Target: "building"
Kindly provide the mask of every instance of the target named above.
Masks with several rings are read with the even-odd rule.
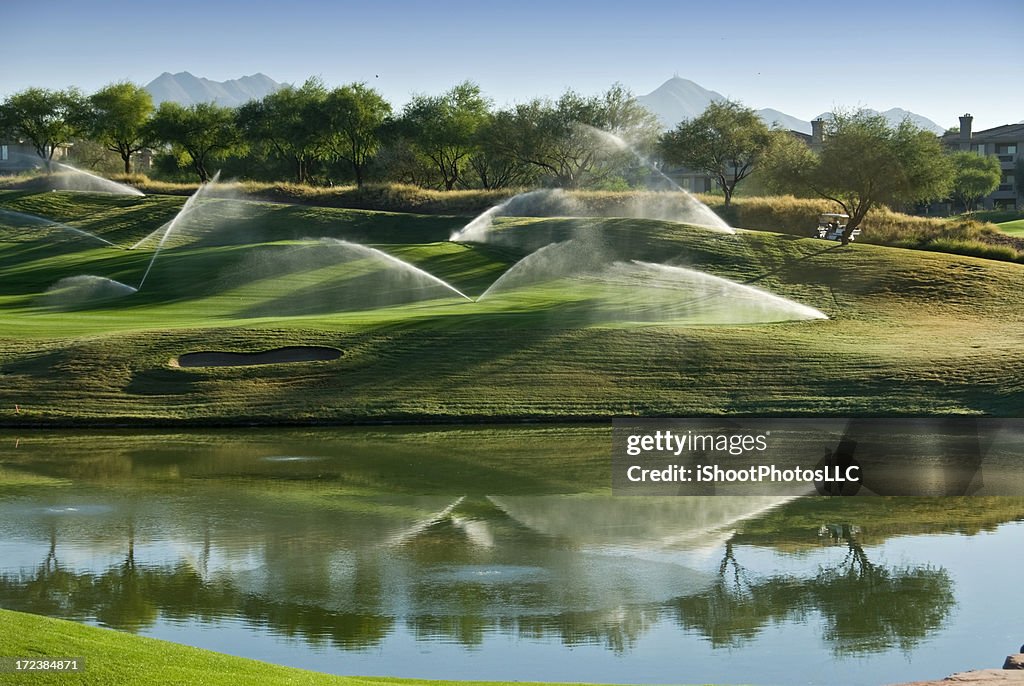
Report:
[[[38,169],[45,164],[36,152],[35,147],[30,143],[21,141],[0,139],[0,175],[12,175]],[[66,158],[68,151],[68,146],[57,147],[52,159],[56,161]]]
[[[997,189],[979,202],[979,209],[1016,209],[1021,206],[1024,193],[1017,172],[1018,162],[1024,158],[1024,123],[1005,125],[977,132],[972,131],[973,117],[969,113],[960,117],[960,132],[947,133],[942,138],[943,143],[950,149],[975,152],[979,154],[997,156],[1002,170],[1001,182]]]

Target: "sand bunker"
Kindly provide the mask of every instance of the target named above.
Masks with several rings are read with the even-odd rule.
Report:
[[[291,346],[253,353],[246,353],[215,351],[204,351],[184,354],[171,362],[181,367],[205,367],[238,366],[334,360],[341,356],[341,351],[335,348],[315,346]]]

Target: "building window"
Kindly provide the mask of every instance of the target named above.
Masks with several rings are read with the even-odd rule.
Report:
[[[984,155],[985,153],[985,144],[981,143],[983,144],[976,144],[974,147],[974,151],[978,154]]]
[[[1000,144],[996,146],[995,154],[1002,155],[1013,155],[1017,153],[1017,144]]]
[[[8,145],[0,145],[0,161],[8,161]]]

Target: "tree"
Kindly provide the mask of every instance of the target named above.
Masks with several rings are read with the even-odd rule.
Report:
[[[450,190],[461,183],[468,160],[475,150],[475,139],[477,131],[487,120],[490,103],[481,93],[478,85],[467,81],[438,96],[416,95],[406,106],[399,121],[399,135],[407,140],[413,151],[429,160],[438,173],[443,189]]]
[[[753,109],[732,100],[711,103],[699,117],[681,122],[674,130],[663,135],[660,140],[661,154],[666,161],[709,174],[716,179],[724,194],[726,208],[730,205],[737,184],[751,174],[771,146],[773,134]]]
[[[799,193],[809,192],[837,203],[849,217],[842,241],[847,243],[866,215],[875,206],[930,200],[947,196],[952,186],[953,166],[940,141],[933,133],[921,129],[906,119],[893,128],[882,115],[863,110],[851,112],[836,112],[826,124],[821,152],[816,154],[795,139],[785,142],[780,139],[765,159],[766,170],[775,189]]]
[[[92,108],[91,117],[91,133],[106,149],[119,154],[124,164],[124,174],[131,172],[131,156],[149,145],[147,123],[154,110],[151,95],[143,88],[135,84],[124,82],[109,85],[90,96],[89,101]]]
[[[598,99],[597,120],[583,123],[613,134],[626,142],[637,152],[648,155],[655,151],[662,128],[657,116],[638,102],[632,92],[619,83],[615,83],[603,94]]]
[[[321,159],[329,146],[330,125],[324,114],[327,98],[327,89],[318,78],[310,78],[300,87],[286,86],[266,96],[261,100],[247,103],[238,109],[238,124],[249,143],[256,147],[268,147],[274,155],[290,161],[293,166],[296,183],[308,183],[313,163]]]
[[[995,190],[999,186],[1002,175],[1001,166],[997,157],[993,156],[980,155],[972,152],[963,151],[951,154],[951,159],[954,169],[954,176],[952,190],[953,197],[964,205],[966,211],[973,211],[979,199]]]
[[[523,162],[513,154],[515,131],[515,113],[506,109],[489,115],[487,120],[477,131],[475,138],[475,153],[470,157],[469,163],[479,187],[486,189],[497,189],[520,185],[528,185],[535,181],[537,175],[536,168]]]
[[[630,150],[645,151],[653,146],[660,128],[655,116],[640,105],[628,90],[616,83],[604,95],[585,97],[571,90],[565,93],[555,102],[539,99],[516,106],[507,134],[507,146],[510,153],[523,162],[538,168],[554,186],[573,188],[600,183],[636,161],[636,155]]]
[[[380,134],[384,123],[391,114],[391,106],[377,91],[362,83],[355,83],[334,90],[327,94],[324,111],[331,131],[331,146],[336,155],[351,164],[357,185],[362,187],[367,166],[380,148]]]
[[[206,165],[210,161],[226,154],[239,145],[240,137],[235,122],[235,110],[208,103],[200,103],[185,107],[173,102],[163,102],[150,122],[149,131],[152,139],[168,144],[187,155],[189,162],[204,184],[211,176]]]
[[[81,92],[74,88],[58,91],[39,88],[29,88],[9,97],[0,107],[0,120],[2,128],[14,135],[28,139],[32,144],[37,154],[46,164],[48,171],[57,149],[67,145],[82,132],[87,123],[87,112],[86,101]]]

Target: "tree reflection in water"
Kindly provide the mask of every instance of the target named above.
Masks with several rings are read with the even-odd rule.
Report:
[[[815,613],[825,621],[823,635],[836,654],[862,654],[894,648],[910,649],[944,622],[954,604],[953,583],[944,569],[925,566],[887,567],[871,561],[851,526],[831,527],[834,538],[848,550],[839,563],[820,567],[812,577],[781,574],[758,576],[747,571],[737,557],[745,548],[727,540],[717,574],[697,592],[658,602],[618,603],[602,595],[567,597],[588,562],[583,553],[511,521],[495,510],[486,511],[477,503],[472,514],[492,532],[497,547],[482,547],[464,536],[466,513],[455,510],[428,525],[401,551],[350,550],[345,588],[330,588],[331,552],[300,545],[302,551],[265,548],[265,561],[274,579],[274,587],[257,590],[240,573],[205,574],[205,560],[159,565],[138,565],[135,558],[135,526],[129,517],[124,560],[98,573],[68,570],[60,561],[56,527],[51,526],[48,554],[32,573],[0,575],[0,605],[21,611],[96,621],[106,626],[136,632],[151,626],[161,617],[178,622],[235,620],[281,635],[300,637],[311,645],[356,650],[376,646],[395,630],[399,616],[418,640],[446,640],[469,646],[481,645],[487,633],[497,632],[532,639],[556,638],[566,645],[599,644],[615,652],[627,652],[653,625],[667,618],[706,637],[714,647],[735,647],[756,637],[766,626],[786,621],[806,621]],[[531,563],[521,580],[496,584],[450,571],[509,562],[525,555]],[[392,604],[384,579],[392,556],[404,555],[411,571],[408,604]],[[300,551],[301,565],[280,564],[278,558],[294,560]],[[501,542],[515,543],[502,553]]]
[[[955,604],[952,580],[944,569],[927,566],[886,567],[872,562],[855,535],[856,527],[842,525],[829,528],[834,537],[847,547],[847,554],[838,564],[821,567],[814,577],[804,578],[788,575],[752,576],[737,561],[733,542],[727,542],[715,583],[704,592],[672,601],[677,620],[683,627],[700,632],[716,646],[737,646],[754,637],[768,625],[786,620],[806,620],[811,613],[818,613],[825,622],[823,637],[837,654],[861,654],[881,651],[895,647],[908,651],[941,626]]]

